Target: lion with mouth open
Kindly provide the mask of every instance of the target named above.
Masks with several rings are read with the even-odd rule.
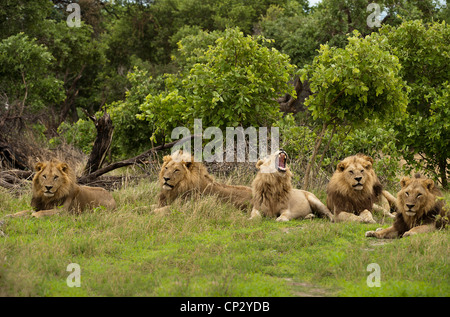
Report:
[[[430,232],[444,227],[448,220],[448,214],[446,218],[444,207],[444,202],[437,197],[442,197],[441,192],[436,187],[433,180],[422,177],[420,174],[416,174],[414,178],[404,177],[400,183],[402,187],[397,196],[397,208],[400,212],[397,215],[393,225],[386,229],[378,229],[375,231],[367,231],[365,237],[375,237],[381,239],[389,239],[409,236],[420,233]]]
[[[250,187],[237,185],[228,185],[216,182],[212,176],[208,172],[205,166],[200,162],[195,162],[193,157],[188,153],[184,153],[181,149],[172,154],[164,157],[162,166],[159,175],[159,181],[161,189],[158,199],[157,208],[153,211],[156,213],[163,213],[167,211],[171,203],[179,197],[183,198],[193,194],[208,194],[215,195],[223,201],[229,202],[239,209],[246,209],[250,206],[252,192]]]
[[[280,150],[262,160],[259,160],[255,166],[260,170],[252,183],[253,201],[253,206],[250,219],[258,218],[262,216],[277,217],[275,221],[287,221],[298,218],[310,218],[315,216],[314,213],[322,217],[328,217],[332,222],[333,218],[331,213],[325,205],[313,194],[309,192],[292,188],[291,179],[292,175],[287,164],[287,155],[285,151]]]
[[[336,221],[351,221],[367,223],[376,223],[372,215],[372,211],[379,211],[391,218],[395,217],[389,212],[391,204],[395,205],[395,198],[388,192],[383,189],[372,167],[373,161],[371,157],[362,154],[358,154],[346,158],[340,162],[327,187],[327,206],[334,214]],[[382,203],[381,207],[376,203]]]

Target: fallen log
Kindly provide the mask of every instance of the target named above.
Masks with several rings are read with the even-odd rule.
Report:
[[[154,147],[144,152],[139,155],[132,158],[113,163],[107,166],[97,170],[94,172],[87,175],[82,176],[77,180],[79,184],[86,184],[91,183],[98,177],[109,172],[119,168],[136,164],[142,163],[152,154],[159,151],[171,148],[175,145],[179,145],[191,140],[198,136],[192,135],[179,140],[165,144]]]

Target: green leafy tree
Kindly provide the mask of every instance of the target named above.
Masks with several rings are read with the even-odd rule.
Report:
[[[64,98],[63,82],[57,79],[50,70],[51,66],[55,59],[45,46],[38,44],[36,40],[29,38],[25,33],[20,33],[9,37],[0,42],[0,74],[0,91],[2,95],[3,102],[0,111],[9,113],[9,115],[21,116],[26,112],[36,113],[36,111],[40,110],[49,105],[60,103]]]
[[[220,128],[242,126],[269,126],[280,117],[279,107],[276,98],[279,94],[289,93],[294,94],[293,88],[288,82],[295,69],[289,62],[289,58],[276,50],[267,48],[262,44],[268,40],[261,37],[246,36],[237,28],[225,30],[223,34],[203,55],[195,54],[196,62],[189,71],[178,76],[169,76],[166,80],[166,91],[160,94],[147,96],[146,101],[140,107],[142,114],[140,118],[145,119],[156,126],[166,131],[157,131],[167,134],[182,121],[184,125],[193,126],[193,118],[202,118],[204,126],[215,126]],[[181,44],[180,51],[185,48]]]
[[[314,150],[306,170],[305,183],[305,188],[308,187],[310,171],[327,128],[333,126],[333,130],[338,126],[349,125],[354,127],[363,123],[366,118],[378,117],[385,118],[391,115],[404,113],[407,105],[407,96],[405,84],[399,74],[401,66],[397,57],[389,52],[386,37],[382,36],[377,33],[362,38],[358,32],[354,31],[352,36],[348,38],[348,43],[345,48],[330,47],[326,45],[321,46],[319,53],[314,59],[313,63],[305,67],[301,72],[302,80],[308,79],[313,93],[305,102],[314,119],[323,121],[322,130],[317,139]]]
[[[399,144],[408,146],[409,150],[404,153],[405,158],[411,166],[425,167],[429,174],[440,180],[444,187],[448,187],[448,166],[447,161],[450,155],[448,144],[449,137],[448,130],[450,119],[448,115],[448,85],[450,70],[450,29],[447,23],[443,22],[424,23],[420,20],[405,21],[397,27],[385,26],[381,31],[388,39],[392,53],[398,57],[402,67],[400,74],[411,88],[410,99],[408,106],[408,116],[397,121],[396,128],[399,133]],[[422,158],[419,162],[415,159],[418,155]]]

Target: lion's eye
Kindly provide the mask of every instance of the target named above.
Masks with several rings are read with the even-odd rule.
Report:
[[[352,176],[353,174],[355,173],[351,170],[349,171]]]
[[[408,198],[409,194],[408,191],[407,193],[406,191],[405,194]]]
[[[54,180],[58,179],[59,176],[55,175],[54,178]]]
[[[419,197],[423,195],[419,193],[417,196],[418,199]]]
[[[179,169],[175,169],[174,173],[175,172],[179,172]]]
[[[46,175],[42,175],[43,179],[46,179],[47,178]]]
[[[165,167],[166,170],[169,168]]]
[[[364,170],[361,170],[361,173],[364,173]]]

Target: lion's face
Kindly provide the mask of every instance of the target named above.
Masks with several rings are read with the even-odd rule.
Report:
[[[348,186],[354,190],[359,191],[363,190],[365,187],[373,185],[372,180],[373,173],[372,166],[373,161],[370,157],[362,155],[357,155],[346,158],[337,165],[337,172],[341,173],[341,177],[344,179]]]
[[[46,162],[40,162],[35,165],[36,174],[33,179],[33,188],[37,195],[42,196],[49,198],[56,196],[60,196],[61,192],[67,190],[67,187],[70,182],[70,171],[69,166],[65,163],[54,160]]]
[[[187,173],[190,162],[176,162],[172,160],[164,164],[160,173],[160,181],[163,189],[167,190],[171,190],[178,185],[179,182],[185,178]]]
[[[188,153],[184,153],[180,150],[171,155],[164,157],[164,162],[159,175],[159,180],[163,189],[167,190],[171,190],[175,188],[179,183],[187,177],[187,173],[189,173],[189,168],[191,167],[193,158]]]
[[[287,164],[287,157],[288,159],[287,153],[283,150],[279,150],[256,163],[256,167],[260,170],[261,173],[277,173],[281,175],[285,174],[288,169]]]
[[[397,196],[398,200],[398,206],[402,212],[404,216],[419,218],[423,215],[423,213],[431,209],[435,202],[435,196],[432,192],[434,185],[433,180],[424,178],[416,178],[412,179],[408,177],[404,177],[400,183],[402,187]]]

